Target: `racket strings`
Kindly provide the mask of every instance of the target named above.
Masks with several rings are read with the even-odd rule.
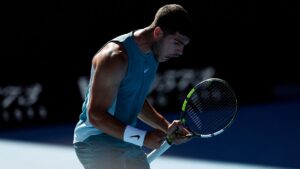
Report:
[[[195,113],[200,110],[195,110],[195,108],[192,104],[188,107],[187,112],[188,117],[193,123],[192,128],[195,128],[192,130],[196,130],[198,133],[207,134],[211,133],[212,131],[216,131],[222,129],[218,126],[224,126],[225,123],[229,123],[227,122],[232,118],[228,116],[227,118],[223,116],[217,116],[213,117],[211,114],[212,113],[217,115],[221,113],[219,112],[221,111],[215,110],[208,112],[206,110],[207,114],[205,118],[203,114],[201,118],[198,113]],[[223,109],[222,111],[224,111]],[[210,114],[208,114],[209,112]]]
[[[235,104],[236,106],[236,101],[234,93],[225,85],[222,83],[216,82],[218,83],[214,83],[205,83],[197,87],[196,90],[189,99],[186,109],[186,118],[188,118],[189,126],[195,133],[202,134],[210,134],[218,131],[225,127],[232,119],[235,113],[236,109]]]
[[[210,93],[221,93],[224,95],[219,95],[223,97],[221,98],[215,99],[213,96],[212,99],[208,99],[205,101],[208,101],[207,105],[211,105],[206,107],[204,112],[205,112],[208,119],[207,120],[208,125],[207,126],[207,132],[210,133],[213,131],[217,131],[220,130],[229,123],[232,118],[233,113],[234,111],[230,105],[234,105],[234,104],[231,100],[232,96],[228,95],[228,92],[222,90],[221,86],[212,86]]]

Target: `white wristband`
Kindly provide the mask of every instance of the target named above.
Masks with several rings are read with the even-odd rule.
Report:
[[[127,125],[125,130],[124,133],[123,140],[126,142],[134,144],[139,146],[142,147],[143,145],[144,140],[146,135],[146,131],[135,128],[129,125]]]

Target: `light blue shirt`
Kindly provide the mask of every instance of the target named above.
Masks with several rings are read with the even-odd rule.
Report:
[[[135,126],[137,120],[137,116],[140,112],[146,98],[149,93],[157,71],[158,62],[152,52],[146,53],[146,54],[141,51],[135,41],[133,35],[133,31],[117,37],[110,41],[117,41],[123,44],[124,47],[128,56],[128,67],[127,72],[124,78],[121,82],[118,92],[117,96],[114,100],[112,104],[108,109],[107,112],[125,124]],[[82,106],[82,111],[80,115],[79,120],[75,128],[74,135],[74,143],[83,141],[87,138],[92,135],[97,135],[103,133],[102,131],[96,128],[90,123],[87,111],[87,108],[89,104],[90,90],[90,84],[92,84],[94,71],[92,66],[91,72],[91,76],[89,85],[86,94],[85,100]]]

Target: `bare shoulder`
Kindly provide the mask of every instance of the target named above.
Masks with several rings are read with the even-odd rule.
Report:
[[[126,69],[127,68],[128,60],[127,54],[124,47],[121,44],[113,42],[108,42],[94,57],[92,63],[95,68],[99,66],[104,67],[108,66],[112,68]]]

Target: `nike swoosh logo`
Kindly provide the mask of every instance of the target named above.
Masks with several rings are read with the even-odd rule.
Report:
[[[146,68],[145,70],[144,68],[144,73],[147,73],[150,69],[151,68]]]
[[[133,135],[129,137],[134,138],[136,138],[138,141],[140,139],[140,135]]]

